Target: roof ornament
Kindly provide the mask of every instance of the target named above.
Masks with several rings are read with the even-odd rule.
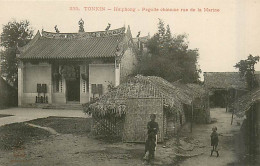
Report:
[[[142,31],[139,31],[136,37],[139,37],[141,32]]]
[[[60,32],[56,24],[54,28],[57,34],[58,33]]]
[[[105,30],[108,31],[110,29],[111,25],[109,22],[108,25]]]
[[[83,22],[82,17],[78,23],[79,25],[79,32],[85,32],[84,29],[84,20]]]

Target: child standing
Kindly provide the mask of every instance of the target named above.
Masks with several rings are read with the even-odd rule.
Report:
[[[217,153],[217,157],[219,157],[218,149],[217,148],[219,139],[218,141],[218,138],[217,127],[213,127],[212,130],[213,131],[210,136],[211,138],[211,145],[213,148],[211,151],[211,157],[213,153],[215,151]]]

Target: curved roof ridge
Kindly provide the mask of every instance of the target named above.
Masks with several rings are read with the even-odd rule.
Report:
[[[106,37],[115,36],[123,34],[125,34],[125,27],[120,27],[122,28],[112,29],[114,30],[101,31],[87,32],[69,33],[60,33],[52,32],[42,31],[42,36],[46,38],[64,39],[68,39],[89,38]]]
[[[42,36],[38,39],[43,40],[60,40],[58,39],[70,41],[71,40],[85,40],[90,39],[101,38],[105,38],[109,37],[111,38],[116,37],[114,38],[120,37],[124,37],[127,35],[125,34],[118,34],[116,35],[107,36],[99,37],[78,37],[80,36],[76,37],[61,37],[57,36],[51,37]]]
[[[18,47],[18,50],[22,53],[26,51],[40,39],[41,39],[41,35],[39,31],[40,30],[38,30],[35,36],[31,39],[29,43],[28,42],[25,46],[21,47]]]
[[[59,33],[46,31],[42,30],[42,32],[50,33],[55,34],[72,34],[85,33],[99,32],[104,32],[116,30],[123,29],[125,29],[125,27],[122,27],[118,28],[109,30],[105,31],[107,30],[101,31],[94,31],[82,32],[68,33]]]

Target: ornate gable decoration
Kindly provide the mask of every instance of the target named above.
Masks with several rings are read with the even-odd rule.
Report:
[[[56,33],[43,31],[42,34],[43,37],[47,38],[64,39],[85,39],[90,38],[103,37],[107,37],[117,35],[124,34],[125,32],[125,27],[123,27],[121,28],[112,30],[104,31],[93,32],[69,33]]]

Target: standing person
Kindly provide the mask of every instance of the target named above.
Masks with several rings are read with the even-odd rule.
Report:
[[[157,141],[157,134],[159,130],[159,126],[157,122],[155,122],[156,116],[155,114],[151,114],[150,117],[151,121],[149,121],[147,125],[148,133],[148,137],[146,141],[145,148],[145,159],[149,160],[148,161],[148,162],[152,159],[154,159],[154,154]]]
[[[147,160],[148,164],[150,161],[150,160],[154,158],[154,154],[156,145],[156,137],[155,132],[150,132],[146,141],[145,146],[145,155],[144,159]]]
[[[217,127],[213,127],[212,130],[213,131],[210,136],[211,138],[211,145],[213,148],[211,151],[211,157],[213,153],[215,150],[217,154],[217,157],[219,157],[218,149],[217,148],[219,139],[218,141],[218,138]]]

